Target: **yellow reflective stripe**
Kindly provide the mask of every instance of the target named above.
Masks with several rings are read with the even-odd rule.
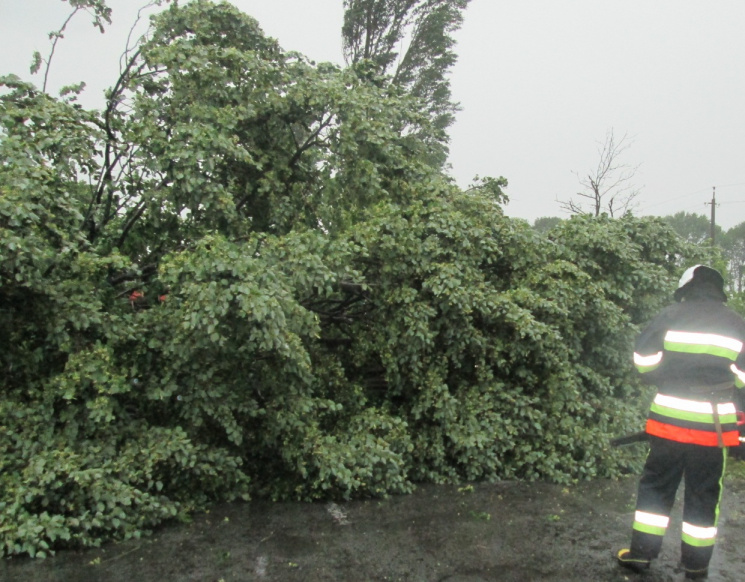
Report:
[[[682,540],[686,543],[693,546],[702,547],[714,545],[717,534],[717,527],[703,527],[695,526],[687,522],[683,522],[682,527]]]
[[[730,365],[730,370],[735,374],[736,378],[736,385],[739,387],[745,387],[745,373],[741,370],[734,364]]]
[[[716,537],[717,533],[717,527],[705,527],[695,526],[687,522],[683,522],[682,527],[682,531],[687,534],[693,537],[700,539],[712,539]]]
[[[663,352],[661,351],[655,354],[647,356],[644,356],[634,351],[634,364],[638,366],[645,367],[650,367],[658,365],[662,360]]]
[[[669,524],[669,516],[662,515],[645,512],[637,510],[635,513],[635,521],[648,525],[658,527],[667,528]]]
[[[713,414],[712,403],[705,401],[690,400],[671,396],[658,393],[655,397],[654,402],[659,405],[681,411],[705,414]],[[717,405],[718,415],[736,414],[736,408],[734,404],[730,402],[728,403],[721,403]]]
[[[665,340],[677,343],[696,344],[716,346],[731,350],[740,353],[743,347],[743,343],[736,339],[716,334],[675,331],[671,330],[666,333]]]
[[[663,356],[663,352],[661,351],[656,354],[648,356],[644,356],[634,351],[634,363],[638,371],[643,374],[655,370],[661,363]]]
[[[635,519],[633,525],[633,529],[642,532],[653,535],[664,536],[669,522],[669,517],[667,516],[649,513],[637,510],[635,513]]]
[[[667,350],[688,353],[699,353],[708,354],[734,360],[741,352],[743,348],[743,343],[736,339],[716,334],[677,331],[671,330],[666,333],[664,343]]]

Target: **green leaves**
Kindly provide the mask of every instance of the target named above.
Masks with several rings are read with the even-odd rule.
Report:
[[[40,68],[42,63],[42,59],[41,55],[37,50],[33,54],[32,62],[29,69],[31,74],[36,74]]]
[[[660,220],[574,217],[543,235],[503,214],[505,179],[484,178],[464,193],[433,165],[427,136],[411,133],[411,126],[432,129],[418,105],[361,63],[344,70],[282,51],[251,19],[229,6],[199,0],[163,12],[110,91],[106,110],[94,113],[44,94],[14,77],[4,78],[0,106],[0,297],[0,337],[8,338],[0,356],[0,553],[44,556],[58,548],[96,545],[107,539],[134,537],[160,523],[216,501],[260,495],[276,499],[347,498],[409,492],[415,482],[518,478],[560,481],[617,474],[639,463],[628,452],[608,451],[608,436],[638,428],[640,391],[630,363],[631,338],[637,326],[664,302],[676,264],[691,253]]]

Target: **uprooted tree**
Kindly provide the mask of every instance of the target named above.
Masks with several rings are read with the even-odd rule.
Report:
[[[610,451],[608,437],[639,427],[639,388],[628,360],[635,328],[660,306],[676,265],[696,253],[659,219],[573,217],[550,231],[551,240],[503,214],[499,178],[463,193],[431,162],[431,141],[420,137],[429,125],[419,101],[362,70],[311,63],[265,37],[255,21],[228,5],[197,0],[162,12],[108,94],[103,111],[85,111],[68,96],[58,100],[13,76],[3,77],[0,110],[0,333],[3,338],[0,412],[0,555],[44,555],[54,548],[93,545],[106,539],[131,537],[167,519],[219,500],[265,496],[277,499],[347,498],[409,492],[415,483],[504,478],[568,480],[615,475],[639,462],[629,451]]]

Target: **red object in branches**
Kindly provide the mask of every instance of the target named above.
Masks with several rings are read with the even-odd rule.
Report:
[[[142,291],[136,290],[129,295],[129,301],[133,309],[135,309],[135,303],[139,301],[140,300],[144,299],[144,294]]]

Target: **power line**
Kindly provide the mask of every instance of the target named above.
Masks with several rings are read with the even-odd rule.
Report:
[[[640,205],[639,210],[642,211],[646,211],[647,209],[694,196],[700,195],[708,191],[708,188],[703,188],[678,196],[655,202]],[[729,188],[740,186],[744,186],[745,182],[740,182],[738,183],[734,183],[716,186],[720,189]],[[744,201],[724,201],[722,202],[718,202],[718,204],[742,203]],[[704,203],[708,205],[710,203]],[[694,208],[692,206],[688,208]]]
[[[679,196],[648,204],[641,206],[641,210],[649,208],[660,205],[690,197],[699,195],[709,190],[706,189],[700,189],[700,190]]]

